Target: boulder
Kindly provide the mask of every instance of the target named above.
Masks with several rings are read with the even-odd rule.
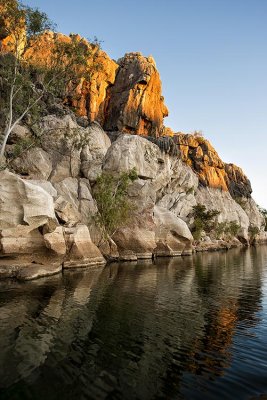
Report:
[[[25,225],[17,225],[16,227],[0,230],[0,242],[1,248],[0,257],[4,255],[17,255],[26,254],[31,255],[32,253],[39,252],[43,251],[46,246],[42,235],[38,229],[33,229],[33,227]]]
[[[63,264],[64,269],[65,268],[84,267],[94,265],[105,265],[105,260],[102,255],[98,248],[94,245],[91,239],[89,231],[87,226],[83,225],[77,225],[76,227],[70,228],[64,228],[64,234],[66,239],[67,247],[67,256]]]
[[[44,239],[45,244],[47,248],[52,250],[56,255],[60,256],[64,256],[66,253],[66,245],[65,241],[63,227],[59,226],[52,232],[45,233],[43,237]]]
[[[62,117],[59,117],[55,115],[48,115],[42,118],[34,128],[37,136],[41,138],[40,139],[42,149],[48,153],[52,163],[52,172],[49,177],[49,179],[52,183],[59,182],[68,177],[78,177],[80,170],[80,156],[82,144],[86,135],[86,130],[78,125],[75,119],[69,114]]]
[[[49,227],[49,230],[54,230],[58,224],[54,212],[53,198],[44,189],[33,184],[6,170],[0,172],[0,230],[11,228],[15,229],[20,225],[28,225],[31,231],[45,225]]]
[[[11,165],[13,170],[18,173],[29,177],[36,180],[46,180],[49,178],[53,168],[52,165],[52,161],[50,155],[45,151],[41,148],[37,147],[33,147],[23,153],[12,161]]]
[[[8,139],[8,144],[15,144],[23,140],[31,138],[31,133],[30,129],[26,126],[25,125],[17,124],[13,129]]]
[[[61,236],[60,244],[58,237],[60,232],[60,228],[55,216],[52,196],[45,190],[41,187],[28,181],[22,179],[7,170],[0,172],[0,277],[15,277],[20,280],[26,280],[53,274],[62,270],[63,242],[64,238]],[[48,248],[54,250],[52,259]],[[44,230],[47,236],[45,241],[43,234]],[[60,255],[61,259],[57,256]]]
[[[89,183],[87,179],[83,178],[66,178],[62,181],[54,184],[54,186],[60,196],[56,201],[55,209],[58,216],[66,223],[74,224],[78,222],[81,222],[87,225],[91,223],[92,216],[96,213],[97,209],[96,205],[91,193],[91,188]]]
[[[108,150],[103,165],[103,170],[116,174],[129,171],[134,168],[136,169],[138,176],[142,179],[152,179],[156,178],[159,168],[159,163],[161,159],[161,153],[158,147],[144,138],[134,135],[125,134],[118,137],[118,138]]]
[[[95,182],[97,177],[101,174],[102,168],[103,160],[111,143],[109,138],[98,123],[94,122],[88,127],[87,131],[88,139],[87,144],[83,148],[81,154],[81,170],[85,178],[89,179],[90,182]]]
[[[51,183],[51,182],[44,180],[34,180],[30,179],[32,180],[28,180],[28,182],[34,185],[41,187],[43,189],[51,196],[55,199],[57,196],[57,192],[56,190]]]
[[[68,226],[73,226],[80,222],[81,222],[81,216],[80,214],[72,204],[66,200],[61,196],[59,196],[56,200],[54,204],[55,211],[57,216],[61,222],[62,223]]]
[[[161,207],[155,206],[154,211],[154,218],[156,226],[156,242],[157,246],[154,253],[158,256],[170,256],[185,255],[192,254],[192,248],[193,238],[191,233],[186,223],[170,211]]]

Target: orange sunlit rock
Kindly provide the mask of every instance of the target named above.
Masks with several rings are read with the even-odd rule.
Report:
[[[109,131],[119,131],[129,133],[144,135],[159,136],[163,127],[163,118],[168,115],[168,111],[164,103],[164,99],[162,95],[160,77],[156,67],[153,57],[145,57],[138,53],[130,53],[118,60],[119,68],[114,86],[110,89],[110,98],[106,116],[105,129]]]
[[[251,192],[251,187],[250,182],[241,169],[233,164],[227,164],[222,161],[218,154],[209,141],[200,136],[193,134],[187,134],[179,133],[174,135],[175,141],[179,147],[183,161],[188,165],[190,165],[197,174],[202,185],[227,191],[229,190],[234,197],[243,197],[241,196],[249,197]]]
[[[95,62],[99,67],[97,70],[92,72],[90,82],[85,79],[81,79],[80,83],[75,88],[74,94],[68,97],[68,105],[74,107],[79,115],[83,116],[87,116],[90,121],[96,120],[102,124],[104,123],[105,109],[105,103],[107,96],[107,90],[110,85],[114,83],[118,65],[112,60],[108,56],[104,51],[98,49],[87,41],[76,35],[76,39],[83,41],[85,45],[91,49],[91,55],[88,60],[88,70]],[[50,32],[46,32],[33,41],[23,56],[32,63],[36,63],[40,65],[49,65],[56,42],[63,42],[67,43],[71,41],[71,37],[58,33]]]

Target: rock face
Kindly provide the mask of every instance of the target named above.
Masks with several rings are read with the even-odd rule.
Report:
[[[11,229],[16,230],[17,226],[24,228],[31,225],[31,230],[38,228],[42,226],[47,226],[49,230],[54,229],[57,224],[53,203],[53,198],[42,188],[32,184],[5,170],[0,172],[0,194],[1,198],[0,205],[0,230]]]
[[[161,207],[155,206],[154,211],[154,218],[156,225],[156,242],[157,246],[155,252],[156,256],[170,256],[185,255],[192,254],[192,246],[193,238],[191,233],[186,223],[181,219],[177,217],[171,212]]]
[[[84,176],[91,182],[95,182],[96,178],[101,174],[102,170],[102,166],[103,160],[111,143],[109,138],[98,123],[92,123],[88,128],[88,141],[82,150],[81,155],[81,170]]]
[[[65,229],[66,241],[67,242],[68,254],[63,264],[64,268],[82,267],[86,266],[95,265],[104,265],[105,261],[102,255],[97,247],[92,243],[90,235],[88,228],[84,225],[78,225],[74,228]]]
[[[250,197],[252,191],[250,182],[241,169],[233,164],[225,164],[220,158],[218,154],[208,140],[205,139],[201,136],[184,134],[180,133],[175,135],[174,140],[178,145],[182,155],[183,161],[187,163],[198,175],[200,183],[204,186],[221,189],[224,191],[229,191],[233,197]]]
[[[108,148],[111,144],[110,140],[99,124],[95,122],[90,124],[85,128],[77,124],[75,117],[70,114],[61,116],[55,115],[48,115],[41,118],[37,126],[34,127],[34,134],[38,139],[38,147],[33,147],[24,152],[13,160],[11,164],[14,171],[22,174],[32,179],[40,180],[45,179],[55,183],[60,182],[69,177],[77,178],[83,176],[93,183],[101,172],[102,163]],[[12,142],[9,146],[9,150],[12,154]]]
[[[88,70],[93,71],[90,80],[82,79],[76,88],[70,88],[74,91],[74,96],[71,91],[68,97],[67,104],[75,108],[78,114],[82,116],[87,116],[89,121],[97,121],[103,124],[105,117],[105,107],[108,88],[114,83],[116,74],[118,67],[117,63],[110,59],[110,58],[104,51],[98,50],[97,46],[94,45],[83,39],[77,35],[74,36],[78,39],[82,41],[90,50],[91,55],[88,60]],[[35,64],[42,65],[49,65],[54,47],[56,43],[69,43],[71,40],[71,36],[67,36],[59,33],[45,32],[32,42],[30,46],[24,54],[24,58]],[[93,70],[92,70],[92,64],[99,66]]]
[[[133,260],[158,256],[174,256],[191,254],[192,250],[223,249],[252,242],[250,232],[257,232],[255,240],[262,243],[267,240],[264,230],[265,220],[251,196],[251,184],[241,169],[233,164],[225,164],[210,143],[199,134],[185,135],[164,127],[163,120],[168,114],[162,95],[160,77],[152,57],[145,57],[138,53],[128,53],[116,63],[94,45],[75,35],[66,36],[58,33],[47,32],[33,39],[25,49],[23,39],[21,51],[25,59],[33,64],[49,65],[56,42],[67,43],[76,38],[91,51],[85,72],[91,71],[93,63],[100,68],[93,68],[90,81],[83,79],[68,86],[68,94],[60,103],[52,98],[43,99],[43,112],[37,123],[30,127],[23,121],[14,129],[9,138],[6,155],[11,172],[7,170],[0,172],[0,277],[14,277],[25,280],[60,272],[64,268],[80,267],[105,264],[104,256],[109,259]],[[127,196],[133,207],[132,218],[112,236],[103,241],[101,231],[94,218],[98,211],[94,193],[100,175],[107,172],[116,175],[136,169],[138,177],[127,189]],[[220,211],[216,221],[229,228],[231,221],[240,228],[235,238],[228,241],[226,229],[223,239],[214,231],[208,236],[203,229],[199,242],[195,242],[190,231],[194,223],[194,206],[198,204],[205,205],[206,209]],[[5,35],[5,27],[0,29],[0,41],[4,51],[12,51],[12,40]],[[19,151],[21,142],[32,142],[28,150]],[[75,110],[76,114],[67,107]]]
[[[196,199],[197,203],[204,204],[208,210],[217,210],[221,213],[218,216],[218,222],[227,222],[234,221],[241,227],[237,235],[245,241],[243,242],[248,242],[248,230],[250,223],[248,216],[241,206],[237,203],[233,199],[228,191],[222,191],[217,189],[211,188],[200,187],[196,192]]]
[[[152,254],[169,255],[176,255],[191,252],[192,235],[184,222],[166,208],[155,208],[155,204],[161,200],[172,184],[176,187],[177,195],[184,193],[185,198],[188,186],[197,187],[198,180],[189,167],[183,165],[181,161],[167,155],[162,154],[158,147],[146,139],[136,135],[123,134],[110,147],[104,160],[103,170],[115,174],[129,171],[134,167],[139,178],[128,188],[128,196],[134,206],[134,215],[129,224],[125,227],[118,230],[113,238],[118,247],[121,259],[150,258]],[[168,207],[169,203],[165,197],[165,205]],[[171,220],[172,226],[167,226]]]
[[[244,174],[241,168],[233,164],[224,164],[228,179],[227,182],[228,189],[233,198],[238,198],[242,197],[249,198],[251,197],[252,190],[250,182],[246,176]]]
[[[63,260],[65,267],[70,267],[89,265],[103,265],[105,261],[97,247],[93,244],[87,225],[79,224],[75,221],[76,226],[71,228],[60,226],[55,213],[58,201],[57,192],[48,181],[45,185],[42,180],[38,186],[38,181],[29,182],[8,171],[0,171],[0,276],[6,277],[10,276],[25,280],[61,272]],[[52,192],[53,196],[48,192]]]
[[[155,62],[152,57],[145,57],[138,53],[130,53],[118,60],[119,68],[114,85],[110,89],[106,116],[104,128],[108,131],[118,131],[143,135],[158,136],[162,130],[163,124],[163,118],[168,115],[168,111],[164,103],[164,98],[162,97],[160,76],[156,68]]]

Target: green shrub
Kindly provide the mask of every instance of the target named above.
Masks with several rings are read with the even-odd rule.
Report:
[[[258,235],[260,231],[258,227],[251,225],[250,225],[248,229],[249,234],[251,242],[252,241],[253,241],[257,235]]]
[[[262,214],[265,220],[265,226],[264,230],[267,231],[267,210],[263,208],[260,208],[259,206],[259,210]]]
[[[98,208],[98,212],[94,218],[96,224],[100,229],[102,233],[102,238],[106,238],[108,235],[112,237],[118,229],[131,219],[135,208],[129,199],[127,191],[130,184],[138,178],[136,170],[132,169],[131,171],[123,173],[117,177],[110,173],[103,172],[98,178],[94,190],[94,195]]]
[[[216,238],[220,239],[221,237],[225,232],[227,228],[227,224],[229,224],[225,221],[223,222],[217,223],[216,227],[215,228],[215,232]]]
[[[193,236],[196,240],[199,240],[203,231],[210,233],[215,227],[216,226],[215,217],[220,214],[220,211],[216,210],[206,210],[206,209],[205,205],[199,203],[193,207],[193,211],[194,223],[192,228],[192,232]]]
[[[12,153],[11,158],[14,159],[22,155],[22,153],[23,153],[33,147],[37,146],[38,142],[36,138],[32,137],[33,138],[23,138],[17,141],[17,142],[12,150]]]
[[[240,225],[235,221],[230,221],[227,225],[225,231],[225,233],[230,235],[232,237],[238,236],[237,235],[240,229]]]

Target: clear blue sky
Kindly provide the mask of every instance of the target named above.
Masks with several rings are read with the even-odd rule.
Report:
[[[25,4],[38,7],[47,13],[52,20],[57,23],[59,32],[67,33],[74,32],[88,38],[95,36],[103,41],[102,48],[115,60],[128,52],[139,51],[146,55],[153,55],[160,73],[163,86],[163,93],[170,115],[164,122],[176,131],[190,132],[194,130],[202,130],[206,138],[210,140],[224,161],[231,162],[241,166],[251,181],[255,200],[262,206],[267,208],[267,155],[266,151],[267,129],[267,0],[103,0],[78,0],[74,1],[58,0],[24,0]]]

